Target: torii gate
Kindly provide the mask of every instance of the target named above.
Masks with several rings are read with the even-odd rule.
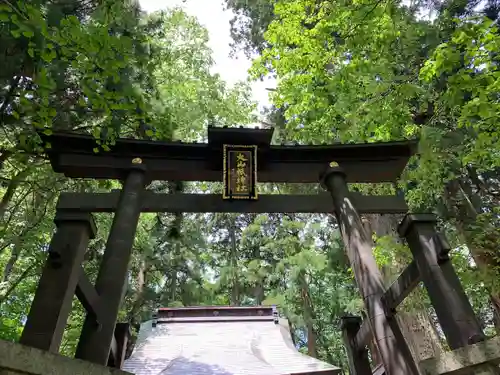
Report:
[[[400,227],[400,234],[407,240],[415,259],[388,290],[384,289],[382,277],[373,257],[370,238],[362,225],[360,213],[407,213],[407,207],[402,196],[366,196],[349,192],[347,183],[372,183],[396,181],[416,147],[416,141],[337,145],[281,146],[270,145],[273,130],[208,127],[208,143],[163,142],[126,139],[118,139],[110,152],[95,153],[96,141],[90,136],[60,133],[41,137],[52,146],[47,151],[54,170],[73,178],[119,179],[124,181],[122,191],[106,193],[62,193],[59,199],[55,221],[57,229],[50,246],[49,255],[21,339],[22,344],[57,353],[75,292],[88,312],[77,349],[76,357],[99,364],[120,366],[124,359],[115,331],[117,316],[122,298],[137,223],[141,212],[300,212],[323,213],[335,212],[345,246],[367,313],[367,320],[361,325],[357,318],[345,318],[343,327],[352,375],[372,374],[365,347],[369,337],[373,336],[387,375],[417,375],[420,370],[414,361],[393,315],[397,306],[419,281],[423,281],[451,350],[483,341],[485,337],[447,256],[449,248],[436,230],[436,218],[429,214],[407,214]],[[96,284],[92,285],[80,267],[90,238],[96,234],[91,212],[114,212],[114,219]],[[225,181],[224,196],[181,194],[164,195],[149,192],[144,188],[151,180],[186,181]],[[257,196],[256,181],[265,182],[321,183],[329,193],[307,196],[281,195]],[[487,365],[488,375],[496,370]]]

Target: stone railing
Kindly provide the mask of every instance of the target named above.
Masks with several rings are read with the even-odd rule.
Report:
[[[4,341],[0,339],[0,375],[78,375],[132,375],[129,373],[113,368],[99,365],[89,362],[77,359],[73,359],[49,352],[14,343]]]
[[[494,338],[448,352],[444,352],[437,357],[427,359],[420,362],[419,367],[422,375],[463,375],[461,374],[487,375],[500,374],[498,365],[500,362],[500,337],[494,337]]]

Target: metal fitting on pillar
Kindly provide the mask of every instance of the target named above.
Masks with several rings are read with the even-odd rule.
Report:
[[[128,168],[121,169],[120,176],[123,183],[130,177],[131,173],[137,172],[141,172],[146,175],[147,168],[146,164],[141,158],[137,157],[132,159],[130,163]],[[120,192],[123,190],[121,189],[114,189],[113,192]],[[150,182],[145,179],[144,180],[144,186],[145,186]]]
[[[133,158],[131,163],[130,168],[127,172],[127,176],[131,171],[140,171],[144,173],[146,172],[146,164],[144,164],[141,158]]]
[[[320,174],[320,183],[322,187],[326,190],[330,190],[331,189],[331,185],[329,182],[331,176],[336,175],[341,175],[344,179],[346,175],[344,171],[339,165],[337,162],[333,161],[332,162],[331,161],[325,170],[325,171]]]

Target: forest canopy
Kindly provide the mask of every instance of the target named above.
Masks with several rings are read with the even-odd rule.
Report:
[[[397,184],[352,184],[351,190],[369,194],[404,194],[412,211],[436,213],[452,247],[451,258],[482,326],[490,336],[500,331],[500,240],[498,208],[500,201],[500,149],[498,128],[500,113],[499,0],[471,1],[415,1],[225,0],[225,6],[234,13],[231,29],[234,50],[243,49],[253,60],[251,79],[276,78],[276,89],[269,94],[272,105],[259,115],[266,118],[263,126],[275,128],[273,142],[288,144],[345,143],[419,139],[419,148]],[[160,140],[204,141],[208,125],[246,126],[257,121],[248,81],[231,86],[211,70],[214,64],[207,31],[196,19],[177,8],[147,14],[133,1],[54,0],[47,2],[29,0],[0,2],[0,124],[0,191],[1,235],[0,240],[0,338],[17,342],[29,310],[54,228],[55,203],[61,191],[102,192],[121,187],[118,181],[71,180],[53,172],[42,148],[38,132],[68,131],[90,134],[96,139],[95,152],[109,152],[117,137]],[[280,214],[147,214],[141,216],[133,251],[126,293],[118,320],[131,322],[135,331],[140,323],[151,318],[156,308],[165,306],[278,304],[280,312],[289,319],[296,345],[304,352],[345,368],[346,360],[338,325],[342,314],[363,315],[363,308],[342,244],[337,223],[332,215]],[[424,288],[419,287],[400,310],[399,321],[415,358],[427,358],[447,348]],[[411,260],[409,249],[394,232],[401,217],[394,215],[365,215],[367,228],[373,235],[373,251],[388,286]],[[84,269],[94,281],[112,220],[109,214],[97,214],[98,233],[85,255]],[[220,184],[153,181],[148,188],[158,193],[191,192],[222,193]],[[84,318],[84,309],[75,298],[61,353],[73,355]],[[259,184],[259,193],[318,193],[320,186],[305,184]]]

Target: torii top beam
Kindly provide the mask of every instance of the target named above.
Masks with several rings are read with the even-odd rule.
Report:
[[[147,167],[148,179],[153,180],[186,181],[222,181],[222,171],[223,165],[222,144],[235,144],[258,145],[258,182],[317,183],[321,173],[331,161],[336,161],[346,172],[348,182],[355,183],[395,182],[405,167],[409,158],[415,152],[417,141],[406,141],[379,143],[321,145],[270,145],[273,129],[224,128],[208,127],[208,143],[191,143],[152,141],[131,139],[118,139],[109,152],[101,151],[95,154],[96,141],[92,136],[69,133],[55,133],[49,136],[42,135],[43,141],[51,144],[47,151],[54,171],[73,178],[120,179],[128,169],[133,158],[140,158]]]

